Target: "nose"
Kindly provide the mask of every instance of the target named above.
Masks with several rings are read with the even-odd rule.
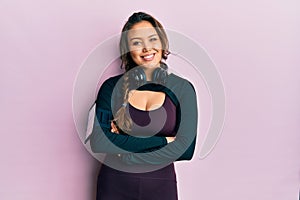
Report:
[[[148,42],[144,42],[143,51],[144,52],[150,51],[152,48],[151,44]]]

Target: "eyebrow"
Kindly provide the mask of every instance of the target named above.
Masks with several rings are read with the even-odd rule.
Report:
[[[150,38],[154,36],[157,36],[159,34],[153,34],[147,37]],[[131,38],[130,41],[136,39],[141,39],[143,38],[135,37],[133,38]]]

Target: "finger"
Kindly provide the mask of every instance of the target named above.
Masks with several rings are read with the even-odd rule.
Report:
[[[117,128],[115,124],[112,122],[111,123],[111,127],[115,129]]]

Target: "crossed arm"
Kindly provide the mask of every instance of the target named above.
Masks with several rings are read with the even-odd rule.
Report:
[[[178,92],[179,101],[180,105],[181,115],[180,124],[177,132],[175,141],[170,143],[158,150],[145,153],[138,153],[122,154],[122,159],[124,163],[131,164],[148,164],[157,165],[170,163],[175,161],[184,160],[189,160],[193,157],[196,142],[197,124],[198,119],[197,110],[197,103],[195,91],[192,85],[186,81],[181,89],[180,95]]]
[[[100,89],[97,97],[96,106],[96,116],[94,123],[93,131],[90,138],[90,142],[91,148],[94,153],[112,153],[119,154],[123,153],[140,152],[150,151],[151,149],[155,149],[163,147],[167,144],[167,139],[164,137],[154,136],[146,138],[136,137],[129,135],[119,134],[112,132],[111,128],[111,121],[113,116],[111,109],[111,100],[112,92],[115,86],[112,81],[106,80],[102,85]]]
[[[92,151],[96,153],[102,152],[116,154],[121,154],[121,159],[128,164],[162,164],[175,161],[176,160],[190,160],[193,155],[195,146],[197,127],[197,107],[195,91],[192,85],[187,82],[183,85],[179,99],[181,114],[180,124],[175,141],[168,144],[167,138],[158,136],[147,137],[147,138],[136,137],[128,135],[118,134],[118,130],[111,124],[112,115],[111,108],[111,96],[114,85],[109,81],[105,81],[99,91],[96,103],[96,112],[97,118],[95,121],[93,131],[90,140]]]

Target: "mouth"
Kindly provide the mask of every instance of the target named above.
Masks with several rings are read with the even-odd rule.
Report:
[[[152,61],[154,59],[155,53],[151,53],[153,54],[148,54],[140,57],[142,58],[142,59],[146,61]]]

